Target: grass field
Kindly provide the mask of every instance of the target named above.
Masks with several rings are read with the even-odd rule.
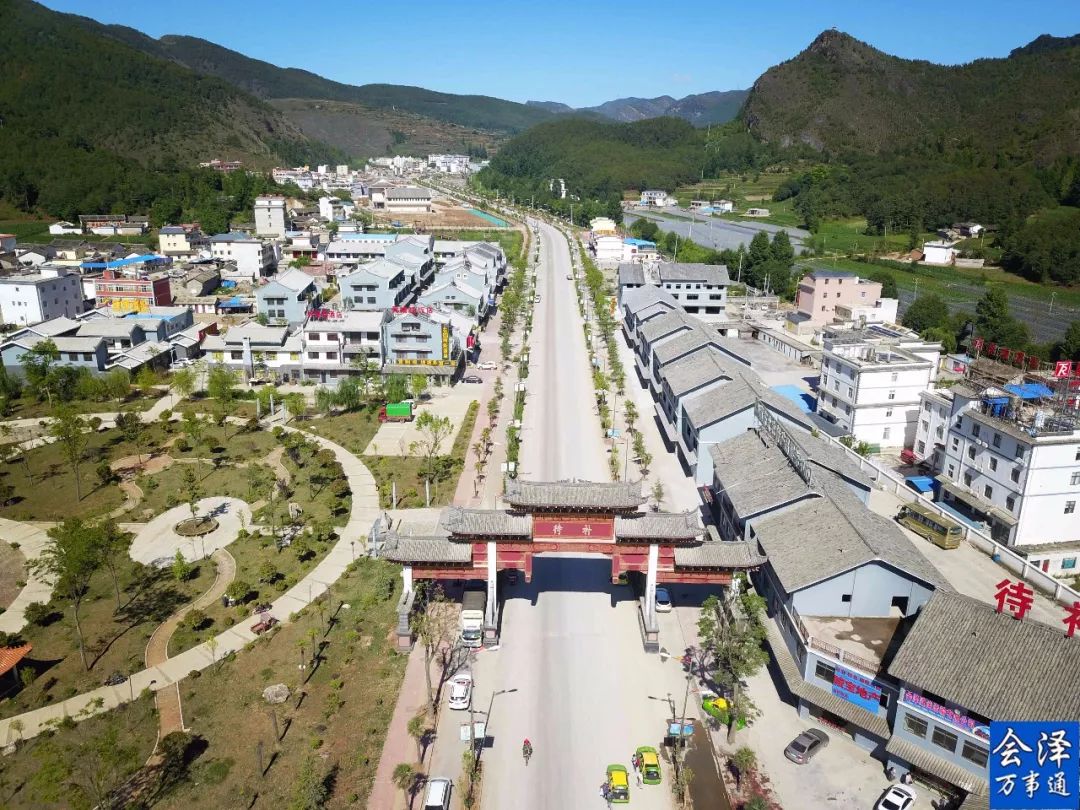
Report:
[[[0,233],[8,233],[16,235],[18,243],[47,244],[56,239],[76,239],[92,242],[144,244],[153,247],[157,246],[157,239],[149,234],[134,236],[101,236],[94,234],[67,234],[60,236],[49,234],[48,227],[56,220],[6,219],[0,221]]]
[[[331,588],[324,615],[314,607],[306,608],[295,623],[271,632],[234,657],[222,661],[180,684],[186,724],[206,741],[206,749],[192,765],[191,777],[156,807],[183,810],[193,807],[250,807],[257,795],[258,807],[291,807],[305,763],[314,767],[318,776],[329,776],[330,807],[363,807],[370,791],[385,734],[395,703],[407,659],[394,651],[391,632],[400,585],[399,567],[362,558]],[[290,687],[292,696],[286,704],[271,707],[260,697],[263,688],[281,682]],[[320,650],[316,666],[309,666],[313,646]]]

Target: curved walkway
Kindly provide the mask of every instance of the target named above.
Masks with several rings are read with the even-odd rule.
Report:
[[[21,631],[26,623],[25,610],[29,604],[37,602],[48,603],[52,596],[53,586],[51,581],[32,570],[31,564],[42,552],[47,542],[46,532],[36,526],[7,519],[0,518],[0,538],[7,543],[17,543],[26,560],[26,584],[7,608],[0,616],[0,632],[15,633]]]
[[[191,603],[183,607],[156,628],[147,645],[144,655],[145,665],[149,669],[163,664],[168,658],[168,645],[180,624],[190,611],[208,607],[220,599],[235,578],[237,569],[235,560],[226,549],[216,549],[209,558],[216,564],[216,577],[209,589]],[[174,687],[160,690],[154,696],[159,719],[158,740],[172,732],[184,730],[182,710],[178,683]]]
[[[131,693],[138,695],[147,688],[156,692],[173,687],[193,670],[202,670],[229,653],[242,650],[257,638],[246,622],[226,630],[216,637],[214,651],[206,642],[132,675],[127,684],[103,687],[0,721],[0,739],[8,739],[11,722],[17,718],[22,724],[21,738],[27,739],[46,731],[66,716],[78,721],[129,702]],[[339,540],[319,564],[294,586],[272,603],[271,613],[284,623],[289,622],[294,614],[322,595],[353,561],[365,552],[369,530],[380,513],[377,489],[372,475],[357,457],[335,442],[298,430],[320,446],[332,451],[341,464],[352,493],[351,511],[347,524],[339,533]],[[285,431],[296,431],[287,426]]]
[[[187,537],[177,534],[174,527],[179,523],[192,517],[189,505],[176,506],[149,521],[138,533],[129,547],[129,554],[132,559],[145,565],[160,567],[171,564],[178,550],[188,562],[194,562],[204,558],[217,549],[225,547],[235,541],[241,528],[252,526],[251,510],[242,499],[219,496],[200,499],[197,503],[197,514],[201,516],[212,516],[219,524],[212,532],[199,537]]]

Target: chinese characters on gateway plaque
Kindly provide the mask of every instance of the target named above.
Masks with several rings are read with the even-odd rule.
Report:
[[[1080,722],[994,722],[990,725],[990,759],[989,764],[990,810],[1076,810],[1080,805],[1080,762],[1077,757],[1080,744]]]

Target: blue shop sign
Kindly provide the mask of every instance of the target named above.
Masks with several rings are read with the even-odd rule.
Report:
[[[991,810],[1076,810],[1080,796],[1080,722],[1003,722],[995,721],[990,724],[989,781]]]
[[[833,694],[858,706],[873,714],[877,714],[880,702],[882,688],[873,680],[843,667],[835,667],[832,690]]]

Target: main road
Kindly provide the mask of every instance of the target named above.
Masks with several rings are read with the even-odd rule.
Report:
[[[696,213],[685,209],[677,209],[671,212],[638,210],[625,212],[624,218],[628,225],[635,219],[644,218],[654,221],[662,230],[676,233],[685,238],[689,238],[697,244],[717,250],[736,249],[741,245],[748,246],[753,237],[759,232],[764,231],[771,237],[776,231],[783,230],[788,233],[793,245],[798,249],[810,235],[807,231],[796,228],[780,226],[769,223],[750,221],[734,221]],[[672,217],[668,213],[677,214]]]
[[[510,586],[504,595],[501,649],[481,652],[473,668],[476,679],[475,709],[492,707],[487,728],[489,747],[484,750],[483,807],[528,810],[604,807],[599,791],[608,763],[621,763],[629,769],[631,756],[638,745],[660,745],[671,692],[680,711],[685,684],[676,660],[643,653],[635,603],[627,586],[611,586],[609,559],[599,556],[548,556],[535,559],[533,583]],[[582,479],[608,481],[606,450],[596,409],[582,324],[571,279],[571,261],[566,239],[554,227],[540,224],[541,257],[530,356],[520,475],[531,480]],[[668,769],[663,786],[630,789],[635,808],[671,808]],[[528,768],[522,760],[521,747],[527,737],[536,751]]]

